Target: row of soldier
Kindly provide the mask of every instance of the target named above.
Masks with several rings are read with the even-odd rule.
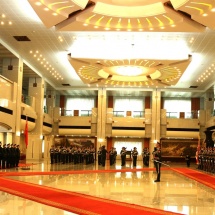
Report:
[[[72,163],[77,164],[82,163],[87,164],[91,164],[95,162],[96,158],[97,155],[98,159],[98,165],[105,166],[106,156],[108,153],[109,155],[110,166],[114,165],[116,162],[117,153],[116,148],[112,147],[108,152],[105,148],[105,146],[99,147],[99,148],[96,156],[95,148],[93,147],[83,147],[71,146],[67,147],[63,146],[59,146],[55,147],[53,144],[50,149],[50,152],[51,164],[58,163],[62,163],[62,164],[74,162]],[[149,166],[149,160],[150,154],[148,148],[146,148],[142,150],[143,164],[145,166]],[[124,166],[125,164],[127,151],[125,147],[122,147],[122,150],[120,151],[121,161],[121,165]],[[136,165],[138,153],[136,146],[134,149],[130,151],[133,159],[133,166],[135,167]]]
[[[94,163],[95,159],[95,149],[92,147],[79,147],[75,146],[71,147],[59,146],[57,147],[51,146],[51,149],[49,150],[50,154],[51,164],[58,163],[62,163],[62,164],[74,162],[72,163],[77,164],[83,163],[88,164]]]
[[[13,144],[2,144],[2,142],[0,142],[0,168],[2,169],[18,167],[19,165],[20,156],[20,152],[19,145]]]
[[[196,156],[196,160],[198,167],[198,169],[208,172],[213,173],[215,173],[215,147],[202,147],[201,149],[197,149]]]
[[[148,149],[149,148],[144,148],[142,152],[143,164],[145,166],[149,166],[150,153]],[[133,163],[133,167],[136,167],[137,163],[137,158],[139,153],[138,152],[136,147],[134,147],[132,151],[131,149],[131,155]],[[121,160],[121,166],[125,166],[126,161],[126,157],[127,153],[126,147],[122,147],[121,152],[120,150]]]

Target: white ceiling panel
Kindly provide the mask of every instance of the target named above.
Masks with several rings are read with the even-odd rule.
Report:
[[[72,6],[67,5],[67,12],[70,11],[64,19],[60,19],[56,22],[44,13],[37,13],[41,8],[33,4],[37,2],[48,2],[47,7],[51,7],[57,1],[36,1],[20,0],[0,0],[0,75],[2,71],[2,63],[4,58],[22,58],[24,62],[24,77],[23,88],[27,88],[29,78],[42,76],[45,80],[49,90],[55,90],[62,94],[69,95],[95,96],[97,87],[106,87],[112,95],[123,96],[129,95],[136,96],[148,95],[153,90],[158,88],[168,92],[164,95],[175,96],[175,92],[184,92],[182,96],[202,96],[205,92],[213,87],[215,79],[215,33],[213,25],[214,15],[213,10],[215,6],[215,2],[207,0],[196,3],[202,13],[194,12],[190,9],[194,1],[182,1],[174,7],[177,1],[160,1],[156,0],[146,1],[135,0],[129,1],[108,1],[104,0],[86,1],[82,1],[82,5],[76,6],[75,13],[70,9]],[[116,63],[119,58],[150,61],[161,62],[172,58],[177,59],[188,56],[192,59],[177,82],[170,86],[164,85],[144,85],[140,86],[134,85],[130,86],[126,85],[117,86],[105,85],[111,82],[102,82],[89,85],[87,82],[83,82],[78,73],[77,65],[71,65],[68,59],[68,54],[75,58],[88,58],[90,63],[99,60],[111,60]],[[128,17],[126,23],[127,29],[123,28],[119,29],[110,23],[120,22],[120,17],[110,17],[102,18],[92,10],[96,6],[109,4],[110,8],[126,7],[128,11],[133,7],[144,6],[157,3],[164,6],[166,13],[158,15],[163,17],[162,19],[157,16],[147,16],[142,24],[146,21],[149,25],[157,22],[156,28],[143,27],[138,27],[138,16],[136,20],[135,29],[131,27],[133,22]],[[72,29],[65,31],[60,29],[59,25],[66,26],[67,22],[71,23]],[[109,23],[109,29],[102,28],[97,23],[102,20],[105,26]],[[16,41],[15,36],[28,38],[30,41]],[[56,6],[52,8],[54,12],[61,11],[61,17],[63,8],[59,8]],[[48,26],[43,23],[44,19],[51,22]],[[201,8],[204,3],[211,7]],[[158,30],[158,22],[160,25],[166,25]],[[78,4],[78,1],[71,1],[71,4]],[[174,20],[174,17],[181,17],[181,21],[178,19]],[[88,17],[89,10],[93,17]],[[84,26],[88,20],[89,26]],[[207,18],[203,18],[207,11]],[[50,66],[49,71],[47,68],[46,64]],[[167,21],[162,21],[164,17]],[[104,20],[109,20],[105,24]],[[195,17],[194,21],[191,16]],[[157,75],[154,79],[158,79]],[[182,29],[186,26],[187,29]]]

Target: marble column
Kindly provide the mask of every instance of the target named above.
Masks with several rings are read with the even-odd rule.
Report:
[[[44,79],[38,77],[36,78],[30,78],[29,81],[29,96],[31,96],[35,98],[35,110],[37,115],[36,124],[35,128],[31,131],[29,133],[28,139],[29,139],[27,151],[26,149],[26,158],[29,159],[38,160],[42,159],[42,150],[43,134],[42,130],[43,126],[43,119],[44,95]]]
[[[107,143],[105,135],[106,117],[107,97],[107,93],[105,89],[101,88],[98,91],[98,110],[97,127],[97,148],[98,148],[103,145],[105,145],[107,148]]]
[[[161,91],[157,89],[154,89],[152,93],[152,136],[150,142],[149,148],[150,154],[154,151],[155,144],[158,142],[156,141],[160,142],[160,129],[161,119],[160,121],[161,113]],[[150,163],[151,167],[153,164],[151,161]]]
[[[15,129],[12,134],[12,142],[9,142],[15,144],[20,145],[21,124],[21,109],[22,95],[22,91],[23,71],[23,60],[20,58],[4,58],[3,61],[2,75],[8,79],[14,82],[13,86],[12,102],[16,103],[15,104],[15,109],[13,115],[14,115]]]

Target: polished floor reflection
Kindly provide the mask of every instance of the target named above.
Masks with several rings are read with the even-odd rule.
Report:
[[[133,172],[129,171],[132,167],[131,163],[127,162],[126,167],[122,168],[128,170],[128,172],[120,172],[94,173],[92,172],[84,174],[65,174],[51,175],[21,176],[11,176],[10,178],[27,182],[80,193],[128,203],[175,212],[188,215],[215,215],[215,191],[212,189],[195,181],[181,175],[168,168],[163,169],[160,183],[155,183],[156,173],[150,170]],[[69,212],[65,211],[41,204],[2,192],[0,192],[0,215],[24,215],[33,213],[35,215],[61,215],[74,214]],[[111,167],[107,164],[103,167],[95,165],[54,164],[50,166],[49,161],[33,164],[28,171],[21,168],[15,169],[1,170],[1,172],[9,172],[13,171],[24,172],[51,171],[83,170],[112,169],[121,169],[120,163],[118,160],[116,165]],[[184,166],[185,168],[185,164],[171,164],[171,167]],[[137,168],[142,168],[142,164],[139,160]],[[190,168],[196,168],[194,163]]]

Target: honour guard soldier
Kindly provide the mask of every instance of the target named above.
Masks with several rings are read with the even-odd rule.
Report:
[[[136,147],[135,146],[132,152],[133,166],[134,167],[136,167],[137,160],[138,152]]]
[[[110,166],[112,166],[115,162],[114,163],[115,155],[114,149],[113,146],[109,152],[109,154]]]
[[[106,160],[106,155],[108,152],[105,148],[104,144],[101,148],[101,164],[104,168]]]
[[[55,156],[55,150],[53,145],[52,145],[49,151],[50,153],[51,164],[55,163],[54,162]]]
[[[190,162],[191,160],[190,155],[186,155],[185,159],[186,161],[187,167],[190,167]]]
[[[126,160],[126,154],[127,152],[125,147],[122,147],[122,149],[120,153],[121,157],[121,166],[125,166]]]
[[[161,174],[160,170],[161,168],[161,161],[162,161],[160,144],[161,143],[157,142],[155,149],[152,154],[153,154],[153,158],[155,167],[156,168],[157,178],[154,182],[160,182],[160,178]]]

